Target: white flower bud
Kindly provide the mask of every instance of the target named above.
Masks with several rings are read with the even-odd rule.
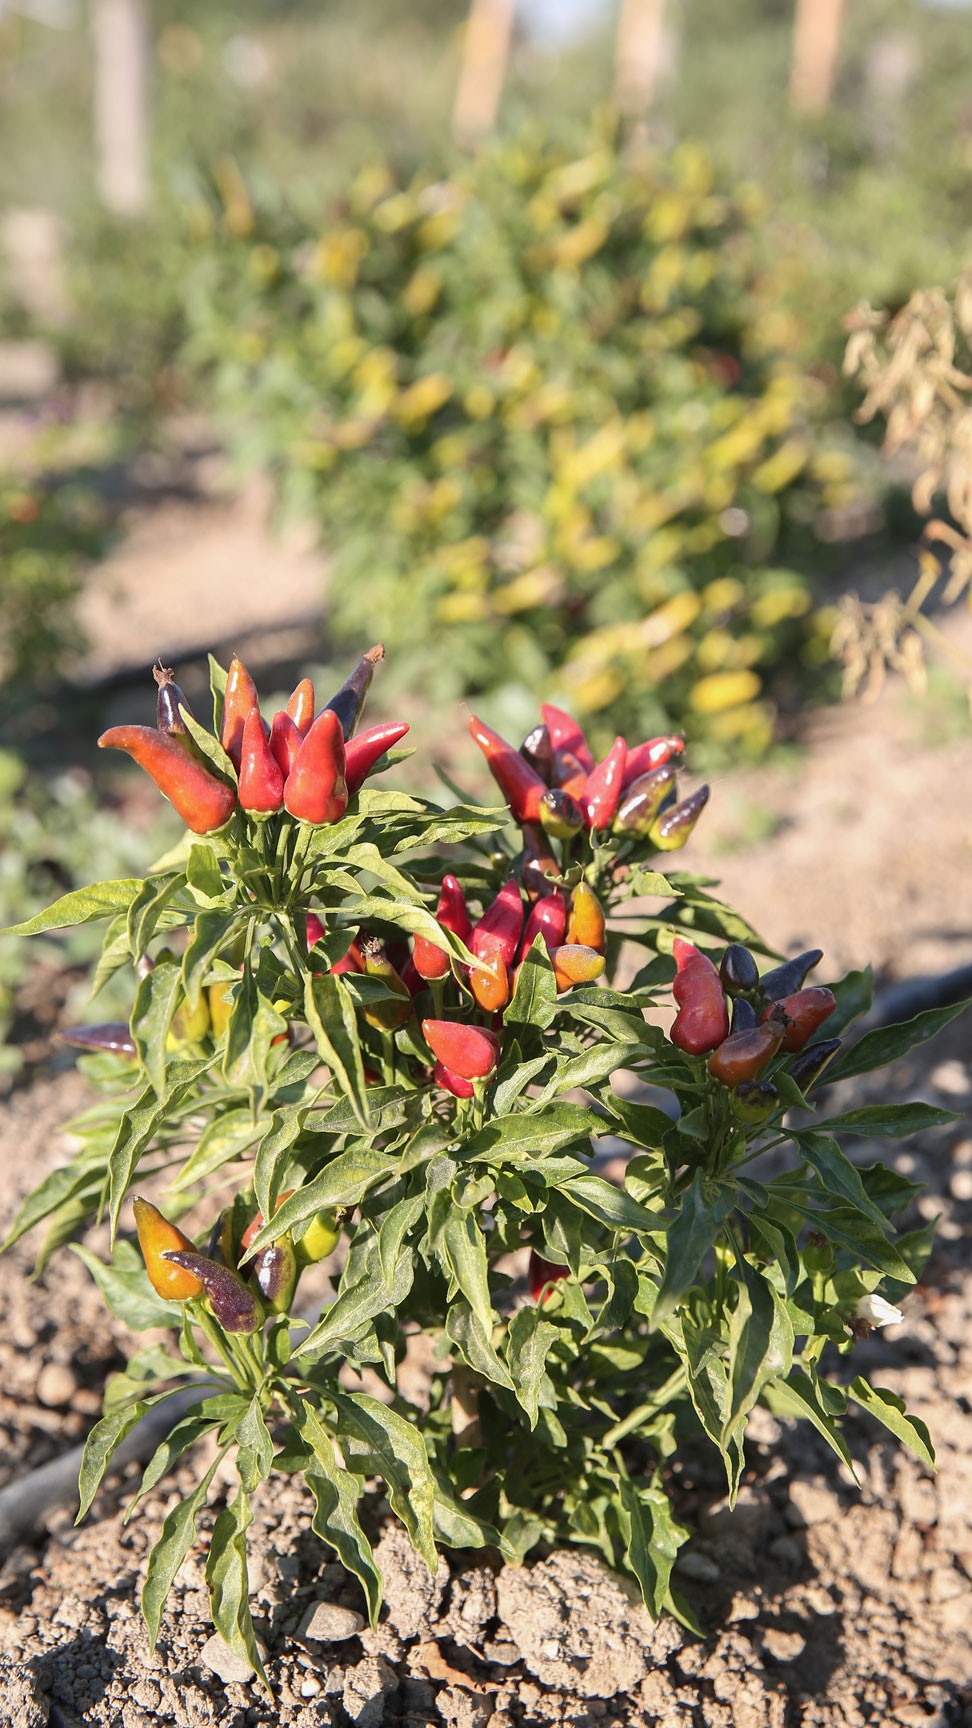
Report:
[[[856,1305],[855,1316],[876,1328],[891,1324],[902,1324],[904,1317],[902,1312],[879,1295],[871,1293],[861,1298]]]

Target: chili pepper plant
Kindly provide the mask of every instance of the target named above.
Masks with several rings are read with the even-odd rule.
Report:
[[[219,1501],[206,1541],[213,1619],[224,1639],[264,1675],[247,1602],[246,1537],[252,1496],[275,1471],[304,1476],[316,1533],[358,1580],[373,1622],[383,1594],[361,1507],[375,1479],[430,1568],[438,1548],[483,1549],[516,1564],[542,1544],[583,1543],[636,1578],[650,1612],[692,1619],[671,1578],[678,1550],[691,1534],[672,1503],[673,1463],[694,1430],[719,1449],[734,1498],[753,1406],[811,1422],[850,1465],[839,1419],[852,1400],[931,1463],[930,1437],[894,1396],[843,1365],[863,1327],[890,1317],[929,1252],[929,1230],[895,1234],[915,1186],[880,1164],[859,1170],[842,1151],[840,1135],[899,1135],[950,1118],[924,1104],[826,1111],[818,1088],[874,1069],[931,1035],[957,1007],[841,1043],[871,999],[868,973],[808,985],[821,951],[782,959],[702,881],[670,866],[700,817],[708,791],[679,796],[682,738],[618,739],[597,763],[576,720],[548,704],[520,749],[471,716],[470,763],[484,755],[501,795],[490,808],[466,798],[447,807],[393,787],[406,721],[357,729],[381,649],[374,648],[320,711],[309,679],[269,718],[243,665],[212,666],[213,724],[196,721],[171,673],[158,668],[158,726],[115,726],[100,739],[145,768],[188,825],[184,840],[142,878],[107,881],[65,896],[21,932],[105,921],[95,992],[118,973],[132,980],[130,1021],[72,1029],[98,1100],[74,1125],[76,1151],[26,1200],[7,1241],[45,1223],[40,1262],[68,1240],[131,1329],[169,1327],[172,1341],[137,1349],[86,1443],[80,1486],[83,1517],[121,1440],[154,1408],[172,1401],[172,1428],[146,1466],[135,1503],[208,1435],[195,1491],[174,1502],[149,1560],[141,1600],[152,1638],[206,1502]],[[421,1405],[400,1384],[399,1365],[422,1334],[434,1364]],[[329,1254],[331,1296],[302,1306],[302,1271]],[[110,1224],[110,1261],[74,1239],[96,1217]]]

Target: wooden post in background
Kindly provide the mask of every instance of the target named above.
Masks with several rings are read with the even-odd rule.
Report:
[[[790,81],[790,96],[794,107],[807,114],[824,112],[830,101],[834,87],[844,0],[796,0],[796,8]]]
[[[453,136],[460,145],[469,146],[495,128],[510,55],[514,20],[515,0],[472,0],[465,28],[460,71],[452,119]]]
[[[144,0],[92,0],[91,20],[94,56],[94,119],[97,187],[105,208],[121,216],[139,216],[147,210],[149,199],[148,146],[148,31]]]
[[[657,95],[665,59],[665,43],[664,26],[666,0],[622,0],[618,23],[615,54],[615,100],[621,112],[632,116],[644,115],[651,107]]]

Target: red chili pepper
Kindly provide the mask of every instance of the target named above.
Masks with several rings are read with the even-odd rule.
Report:
[[[770,1021],[755,1028],[730,1034],[710,1055],[707,1065],[709,1074],[723,1085],[734,1088],[745,1082],[758,1079],[782,1044],[784,1027],[780,1021]]]
[[[400,977],[411,998],[417,997],[425,988],[426,981],[417,969],[412,956],[408,954],[400,969]]]
[[[509,805],[515,821],[534,823],[538,821],[540,800],[547,789],[546,782],[518,751],[474,715],[470,715],[469,724],[470,734],[482,751],[492,774]]]
[[[233,813],[237,803],[232,788],[218,780],[175,739],[155,728],[135,725],[122,725],[108,729],[98,740],[98,747],[121,749],[149,774],[189,828],[195,833],[206,834],[221,828]]]
[[[295,763],[284,788],[284,802],[287,809],[297,819],[317,825],[334,823],[343,815],[349,802],[345,773],[345,749],[340,720],[333,711],[325,709],[317,717],[303,741]]]
[[[409,722],[385,722],[362,732],[346,745],[346,777],[349,799],[358,791],[366,778],[382,756],[397,743],[409,731]]]
[[[190,741],[190,734],[180,711],[183,707],[192,717],[192,711],[183,692],[176,682],[173,670],[163,667],[159,661],[153,669],[153,676],[158,687],[157,704],[157,728],[168,735],[180,738],[185,742]]]
[[[566,940],[567,944],[581,944],[603,954],[605,943],[605,915],[596,895],[586,882],[580,881],[573,891]]]
[[[285,776],[266,736],[258,707],[253,707],[245,722],[239,766],[238,798],[241,808],[254,812],[269,813],[279,809],[283,801]]]
[[[423,1035],[436,1058],[461,1078],[469,1081],[489,1078],[497,1068],[500,1050],[499,1040],[491,1031],[468,1024],[426,1018],[422,1023]]]
[[[535,902],[527,917],[519,947],[517,958],[521,961],[529,951],[536,936],[542,934],[548,953],[564,944],[567,921],[567,904],[563,895],[558,889]]]
[[[565,711],[550,704],[541,704],[541,714],[548,731],[553,751],[567,750],[577,758],[585,772],[589,773],[594,767],[594,758],[582,729],[577,721]]]
[[[148,1200],[138,1197],[133,1202],[136,1229],[149,1280],[158,1295],[165,1300],[184,1301],[200,1296],[204,1290],[200,1279],[189,1270],[182,1269],[163,1258],[167,1250],[182,1249],[195,1253],[195,1245]]]
[[[583,796],[580,801],[589,827],[596,831],[610,827],[618,806],[625,766],[627,749],[624,737],[618,736],[609,753],[588,775]]]
[[[554,950],[551,956],[557,989],[560,993],[576,985],[594,982],[605,971],[605,958],[592,948],[578,944],[566,944]]]
[[[378,643],[359,659],[353,671],[335,694],[325,705],[325,710],[335,713],[340,721],[345,741],[349,741],[356,732],[374,674],[375,666],[384,658],[384,647]]]
[[[676,937],[672,945],[678,972],[671,991],[679,1008],[669,1036],[676,1046],[691,1055],[705,1054],[723,1043],[729,1033],[729,1015],[719,975],[713,963],[690,943]]]
[[[762,1022],[779,1020],[784,1027],[782,1046],[789,1054],[801,1051],[812,1036],[834,1011],[837,1005],[835,995],[826,987],[812,986],[777,1000],[765,1008],[760,1018]]]
[[[622,788],[625,795],[633,782],[642,775],[666,764],[684,751],[684,739],[676,736],[662,736],[631,747],[628,752]]]
[[[330,967],[331,972],[337,975],[348,974],[363,974],[365,970],[364,958],[357,940],[353,940],[345,954]]]
[[[582,805],[590,771],[585,768],[579,756],[574,752],[565,748],[554,752],[553,771],[554,787]]]
[[[237,770],[239,769],[245,723],[251,710],[260,704],[256,685],[238,657],[234,656],[229,667],[223,701],[223,714],[220,737],[221,744]]]
[[[283,711],[278,711],[273,717],[269,740],[269,748],[279,767],[285,781],[289,778],[297,759],[302,741],[302,735],[298,727],[290,715]]]
[[[326,933],[325,925],[316,913],[310,911],[307,915],[306,924],[306,945],[308,954],[318,941],[322,939]]]
[[[498,955],[488,959],[484,958],[476,968],[470,968],[469,981],[471,991],[478,1005],[487,1013],[500,1013],[509,1001],[511,992],[510,978],[508,967]]]
[[[649,830],[648,838],[659,851],[674,851],[684,846],[695,826],[710,796],[710,788],[706,784],[695,791],[689,798],[660,814]]]
[[[541,1298],[545,1302],[553,1292],[548,1287],[566,1278],[569,1274],[569,1269],[565,1266],[553,1264],[545,1260],[535,1250],[531,1249],[527,1275],[529,1288],[532,1299],[536,1304]]]
[[[285,712],[295,725],[301,737],[305,736],[314,719],[315,695],[312,681],[305,677],[296,686],[287,703]]]
[[[440,1061],[436,1060],[434,1067],[434,1080],[436,1084],[456,1097],[463,1099],[472,1098],[475,1094],[475,1088],[473,1084],[452,1071]]]
[[[473,954],[483,960],[500,959],[506,967],[513,964],[522,934],[523,926],[523,908],[519,888],[515,878],[510,877],[471,933],[468,944]]]
[[[455,934],[464,942],[468,941],[472,928],[462,888],[455,875],[447,874],[443,879],[436,911],[437,922],[445,929]],[[451,961],[447,952],[427,938],[417,935],[414,940],[413,959],[416,970],[422,979],[433,980],[445,977],[450,971]]]

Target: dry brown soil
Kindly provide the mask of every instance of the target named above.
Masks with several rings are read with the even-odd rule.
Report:
[[[735,1512],[728,1512],[717,1460],[701,1452],[683,1460],[670,1482],[679,1506],[701,1527],[678,1570],[681,1589],[711,1633],[701,1643],[670,1621],[654,1628],[623,1584],[585,1553],[557,1554],[504,1574],[474,1555],[454,1555],[432,1580],[376,1504],[372,1513],[389,1597],[377,1633],[357,1630],[358,1591],[312,1536],[307,1498],[292,1484],[265,1488],[257,1503],[253,1608],[275,1690],[271,1702],[252,1681],[227,1680],[210,1648],[200,1544],[181,1571],[153,1654],[136,1606],[147,1553],[178,1486],[196,1478],[198,1459],[151,1496],[128,1527],[121,1522],[127,1483],[111,1482],[83,1528],[57,1510],[42,1537],[9,1553],[0,1572],[0,1724],[15,1728],[105,1728],[371,1725],[400,1722],[465,1728],[612,1723],[661,1728],[957,1728],[972,1721],[972,1279],[964,1246],[972,1213],[970,1015],[962,1016],[939,1041],[898,1064],[888,1080],[850,1083],[840,1103],[915,1096],[967,1113],[959,1123],[905,1144],[853,1146],[862,1163],[880,1156],[927,1184],[917,1215],[943,1214],[936,1253],[921,1286],[905,1300],[905,1322],[859,1345],[853,1365],[902,1395],[931,1428],[940,1461],[935,1478],[860,1416],[846,1425],[859,1486],[810,1431],[759,1414],[750,1427],[748,1476]],[[925,716],[897,691],[875,708],[822,716],[797,764],[724,777],[686,866],[722,877],[725,891],[781,950],[824,946],[822,976],[874,960],[884,980],[947,970],[972,959],[968,734],[930,743]],[[66,1251],[32,1284],[26,1247],[7,1260],[0,1296],[0,1480],[14,1480],[74,1442],[94,1420],[105,1374],[122,1359],[128,1340],[104,1309],[81,1263]],[[66,1156],[58,1125],[85,1102],[80,1079],[67,1069],[0,1104],[0,1211],[8,1218],[19,1195]],[[187,604],[208,591],[206,570],[192,560],[184,588],[176,546],[160,564]],[[125,577],[138,591],[138,560]]]

